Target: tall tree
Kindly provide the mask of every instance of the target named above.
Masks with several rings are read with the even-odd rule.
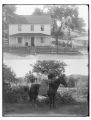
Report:
[[[27,83],[31,83],[35,82],[35,77],[31,72],[30,70],[25,76],[25,78],[24,78]]]
[[[3,4],[2,9],[3,20],[4,24],[8,24],[9,20],[8,21],[9,17],[14,17],[15,13],[13,13],[17,10],[16,9],[15,5],[13,5]]]
[[[15,83],[16,81],[16,77],[15,73],[10,69],[12,68],[6,67],[8,66],[3,64],[2,72],[3,74],[3,82],[6,82],[11,83],[11,82]]]
[[[49,6],[44,6],[44,9],[47,9],[47,13],[51,15],[52,19],[52,33],[55,37],[56,39],[56,43],[58,47],[58,36],[63,36],[61,37],[65,36],[63,37],[67,36],[65,35],[65,31],[62,31],[62,24],[63,26],[62,21],[63,17],[65,21],[65,23],[64,21],[66,30],[68,29],[68,34],[67,32],[68,38],[69,41],[71,39],[71,35],[70,34],[71,30],[85,31],[84,30],[84,28],[83,28],[85,25],[84,21],[81,17],[80,19],[79,16],[78,7],[75,5],[47,5]],[[60,21],[60,26],[57,26],[57,21]]]
[[[3,38],[7,38],[7,40],[9,36],[8,35],[8,26],[10,18],[14,18],[15,17],[15,13],[14,13],[16,9],[15,5],[13,5],[3,4],[2,9],[2,29],[3,35],[2,33],[3,37]]]
[[[32,14],[33,15],[43,15],[44,14],[42,9],[38,8],[36,8]]]
[[[53,60],[48,61],[42,60],[44,61],[37,61],[37,62],[34,66],[33,71],[38,73],[42,73],[45,69],[48,73],[51,71],[56,75],[59,75],[64,73],[65,72],[65,68],[66,64],[62,62]]]

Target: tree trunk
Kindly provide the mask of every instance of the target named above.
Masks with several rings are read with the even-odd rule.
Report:
[[[56,51],[58,55],[58,36],[56,36]]]

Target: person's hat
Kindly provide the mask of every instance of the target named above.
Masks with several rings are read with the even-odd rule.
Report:
[[[43,72],[47,72],[47,70],[45,69],[43,70],[41,71]]]

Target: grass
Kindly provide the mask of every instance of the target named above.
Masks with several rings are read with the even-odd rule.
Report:
[[[80,91],[76,88],[64,88],[62,89],[61,87],[61,92],[60,89],[57,91],[62,93],[61,94],[65,95],[65,93],[68,93],[72,95],[73,99],[69,99],[70,95],[66,96],[66,100],[64,100],[69,102],[64,102],[64,103],[62,102],[61,97],[58,96],[56,100],[56,108],[50,109],[49,108],[49,104],[48,99],[40,99],[40,101],[37,101],[36,105],[33,104],[28,102],[29,101],[25,102],[21,103],[22,102],[16,103],[4,103],[3,106],[3,116],[13,116],[11,117],[16,116],[88,116],[88,101],[86,101],[86,97],[84,95],[85,99],[85,102],[83,98],[81,100],[80,95],[80,94],[84,94],[82,93],[81,93],[76,96],[77,91]],[[82,91],[87,91],[87,88],[83,88],[85,89],[82,89]],[[73,98],[75,97],[78,100],[79,97],[80,101],[77,101]],[[59,93],[57,94],[61,95]]]
[[[48,105],[44,106],[46,105],[38,106],[34,106],[30,103],[25,103],[27,104],[4,104],[3,109],[3,116],[13,116],[11,117],[16,116],[88,116],[88,107],[87,103],[85,104],[80,104],[82,103],[71,105],[64,105],[56,106],[56,108],[54,109],[49,109],[49,106]]]

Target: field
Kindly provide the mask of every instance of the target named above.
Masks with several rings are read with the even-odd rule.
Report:
[[[55,109],[49,109],[49,106],[48,105],[44,106],[46,105],[41,105],[33,107],[31,103],[27,103],[23,104],[25,103],[21,104],[20,103],[18,104],[8,104],[4,105],[3,112],[4,116],[13,116],[11,117],[16,116],[78,116],[76,117],[81,116],[88,116],[88,105],[86,102],[85,104],[83,103],[68,105],[61,105],[59,106],[58,104],[58,107],[57,105]]]

